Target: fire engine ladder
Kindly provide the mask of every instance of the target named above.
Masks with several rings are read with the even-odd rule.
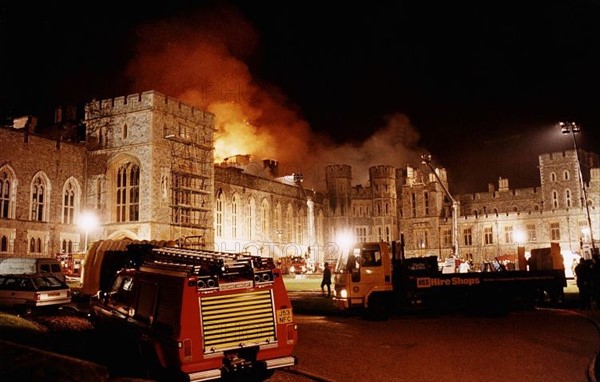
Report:
[[[170,269],[184,270],[190,274],[198,276],[208,286],[218,286],[219,280],[228,279],[249,279],[258,282],[269,282],[273,280],[272,268],[275,268],[273,259],[242,253],[231,253],[168,247],[153,249],[145,259],[144,266],[149,268]]]

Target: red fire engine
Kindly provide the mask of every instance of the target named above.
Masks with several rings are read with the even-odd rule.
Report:
[[[148,376],[158,380],[207,381],[242,374],[268,377],[276,368],[285,368],[297,364],[297,358],[291,354],[297,341],[297,327],[294,321],[291,304],[279,269],[275,267],[272,259],[241,253],[236,254],[172,247],[150,248],[142,246],[129,246],[128,251],[146,248],[140,268],[125,269],[118,272],[108,290],[101,291],[91,299],[92,318],[97,328],[122,341],[135,341],[145,364],[150,365]]]

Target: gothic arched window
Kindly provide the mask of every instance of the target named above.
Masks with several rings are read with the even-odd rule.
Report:
[[[117,171],[116,188],[116,222],[139,221],[139,192],[140,170],[139,166],[130,162],[126,162],[120,166]]]

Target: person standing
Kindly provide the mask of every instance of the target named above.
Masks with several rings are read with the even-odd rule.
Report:
[[[575,267],[576,281],[579,290],[580,304],[580,308],[584,310],[591,309],[591,300],[593,296],[592,281],[592,268],[591,261],[586,260],[582,257],[579,262],[579,264]]]
[[[322,294],[325,298],[325,292],[324,288],[326,285],[327,289],[327,294],[326,298],[331,296],[331,270],[330,270],[328,262],[325,262],[324,265],[323,275],[321,285]]]

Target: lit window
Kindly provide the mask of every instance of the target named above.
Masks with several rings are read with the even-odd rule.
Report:
[[[530,224],[526,226],[528,227],[527,228],[528,242],[533,242],[537,241],[537,235],[536,228],[535,224]]]

